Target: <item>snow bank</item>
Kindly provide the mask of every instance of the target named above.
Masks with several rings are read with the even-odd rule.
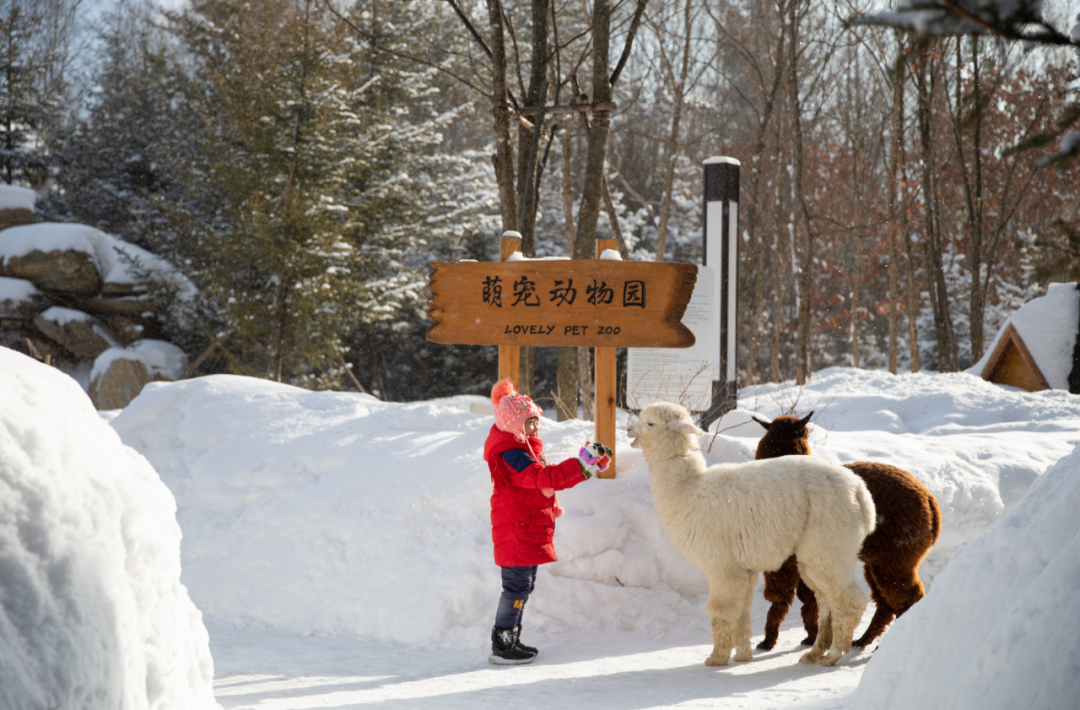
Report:
[[[970,374],[901,374],[845,368],[830,368],[814,373],[812,383],[801,389],[789,383],[749,388],[742,393],[738,411],[756,412],[768,419],[788,412],[793,405],[799,417],[815,411],[809,440],[813,453],[841,463],[869,460],[894,464],[911,472],[931,490],[941,506],[943,524],[942,535],[919,571],[925,580],[932,580],[956,550],[979,535],[1007,509],[1017,503],[1038,476],[1080,442],[1080,398],[1058,389],[1032,393],[992,384]],[[746,441],[752,457],[757,439]]]
[[[31,189],[8,185],[0,185],[0,210],[17,209],[23,209],[34,211],[37,197],[37,193]]]
[[[121,444],[115,432],[101,420],[74,379],[5,348],[0,348],[0,545],[0,707],[10,710],[49,708],[193,709],[218,707],[212,692],[213,669],[206,630],[180,579],[180,529],[175,520],[175,500],[143,457]]]
[[[479,648],[487,641],[500,586],[491,551],[489,514],[490,478],[480,451],[493,419],[468,410],[486,397],[463,397],[406,404],[384,403],[366,395],[312,392],[251,378],[216,376],[174,383],[152,383],[111,423],[125,442],[146,456],[176,496],[183,539],[183,578],[200,610],[229,625],[259,624],[298,634],[354,634],[430,646]],[[1045,469],[1080,442],[1080,399],[1063,392],[1015,393],[965,374],[896,376],[847,368],[816,373],[813,385],[801,391],[800,411],[819,409],[811,440],[816,453],[837,461],[883,460],[910,470],[928,485],[942,504],[945,533],[931,557],[942,568],[954,549],[976,537],[1009,507]],[[706,580],[669,545],[653,510],[647,467],[640,452],[629,448],[621,425],[616,443],[619,471],[615,480],[591,480],[558,495],[566,514],[556,525],[558,563],[542,566],[525,622],[533,629],[556,633],[572,628],[621,631],[660,636],[707,638]],[[779,414],[784,387],[772,387],[742,401],[740,436],[702,437],[709,463],[751,460],[758,440],[745,431],[751,409],[769,417]],[[543,420],[541,434],[553,462],[571,456],[592,433],[592,423]]]
[[[1009,324],[1013,325],[1050,386],[1055,389],[1069,390],[1068,377],[1072,367],[1073,351],[1080,322],[1080,294],[1075,283],[1051,283],[1046,295],[1032,300],[1022,306],[1006,320],[981,360],[969,369],[968,373],[980,376]]]
[[[1027,496],[976,540],[958,552],[924,599],[893,625],[870,660],[859,685],[845,707],[862,710],[928,707],[956,710],[1010,710],[1025,708],[1053,710],[1076,706],[1080,693],[1080,597],[1076,589],[1080,576],[1080,452],[1080,446],[1036,480]]]
[[[187,366],[187,355],[178,347],[165,341],[146,339],[138,341],[127,347],[113,347],[106,350],[95,359],[89,378],[92,382],[107,371],[112,362],[118,359],[139,361],[144,365],[151,376],[158,375],[168,380],[176,380],[182,376]]]
[[[138,284],[137,267],[146,270],[176,287],[181,298],[189,298],[195,294],[195,287],[167,261],[143,249],[89,226],[65,223],[39,223],[6,229],[0,232],[0,260],[25,256],[35,250],[46,252],[55,251],[74,251],[84,253],[93,258],[103,282],[117,284]]]

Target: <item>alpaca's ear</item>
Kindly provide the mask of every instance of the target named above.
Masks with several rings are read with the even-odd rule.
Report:
[[[751,417],[754,421],[758,423],[767,430],[771,427],[771,422],[767,422],[757,417],[752,415]]]
[[[811,411],[807,416],[797,422],[799,427],[805,427],[809,422],[814,415],[814,411]]]
[[[698,436],[704,434],[705,432],[692,423],[684,420],[678,420],[669,423],[669,428],[676,432],[690,436]]]

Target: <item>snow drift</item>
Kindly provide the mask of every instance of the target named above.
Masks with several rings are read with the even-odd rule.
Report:
[[[469,405],[487,398],[463,397],[404,404],[385,403],[361,394],[313,392],[251,378],[215,376],[174,383],[152,383],[111,423],[127,443],[148,458],[176,497],[183,538],[183,579],[200,610],[225,625],[274,627],[282,633],[351,635],[448,648],[480,648],[486,644],[501,583],[491,553],[489,514],[490,479],[480,454],[492,417],[469,412]],[[819,410],[810,440],[815,453],[835,461],[881,460],[909,470],[929,487],[942,506],[944,534],[919,573],[928,582],[956,549],[974,539],[1016,501],[1042,472],[1080,442],[1080,399],[1063,392],[1015,392],[967,375],[902,375],[838,368],[819,372],[811,386],[797,392],[800,411]],[[556,527],[557,563],[543,566],[524,621],[529,630],[556,633],[576,628],[707,639],[706,579],[671,547],[657,522],[643,456],[630,448],[620,425],[617,479],[589,481],[558,496],[567,512]],[[751,460],[762,429],[757,424],[702,440],[708,463]],[[553,462],[572,455],[592,433],[592,423],[543,420],[541,434]],[[745,421],[750,409],[769,417],[781,413],[785,387],[772,386],[749,393],[729,419]]]
[[[873,656],[846,707],[871,710],[929,707],[956,710],[1012,710],[1016,708],[1051,709],[1075,707],[1080,694],[1080,596],[1075,592],[1080,573],[1080,449],[1076,448],[1037,479],[1026,496],[983,534],[956,554],[926,597],[894,624]]]
[[[0,707],[10,710],[49,708],[193,709],[218,707],[212,692],[213,667],[202,617],[180,582],[180,529],[176,523],[174,498],[144,458],[122,444],[114,431],[102,421],[76,382],[58,371],[5,348],[0,348],[0,563]]]

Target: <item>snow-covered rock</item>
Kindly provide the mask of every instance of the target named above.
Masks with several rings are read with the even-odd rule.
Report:
[[[137,342],[128,347],[116,347],[108,349],[96,358],[90,374],[88,394],[98,410],[110,410],[122,408],[138,395],[146,384],[153,381],[174,381],[183,374],[187,361],[187,356],[180,348],[168,342],[148,339]]]
[[[20,319],[22,320],[31,319],[49,306],[40,291],[29,281],[14,278],[0,277],[0,318]]]
[[[116,708],[120,710],[195,710],[218,707],[212,692],[213,669],[206,630],[180,579],[180,530],[175,517],[175,499],[143,456],[124,446],[71,378],[28,357],[0,347],[0,551],[0,706],[7,710],[37,710],[43,708]]]
[[[37,315],[34,320],[35,326],[52,341],[60,345],[79,358],[95,358],[113,345],[108,335],[95,318],[81,311],[54,306]]]

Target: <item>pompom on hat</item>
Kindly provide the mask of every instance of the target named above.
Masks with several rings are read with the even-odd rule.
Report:
[[[526,395],[518,393],[509,379],[505,379],[498,382],[493,386],[491,394],[497,428],[514,436],[516,440],[527,443],[524,427],[525,421],[534,417],[539,418],[542,414],[543,410]]]

